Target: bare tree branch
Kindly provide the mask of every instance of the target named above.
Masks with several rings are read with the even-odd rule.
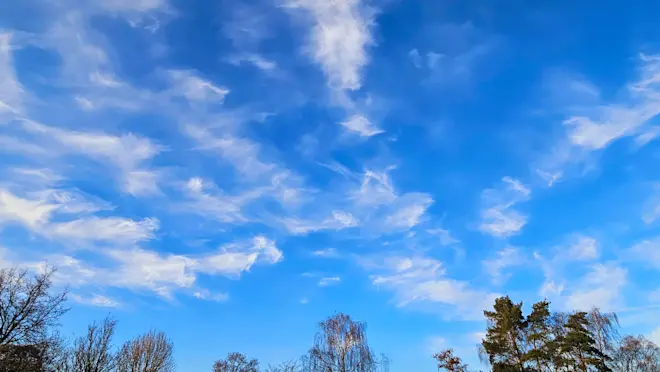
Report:
[[[257,359],[249,359],[244,355],[237,352],[233,352],[228,354],[227,358],[223,360],[222,359],[215,362],[213,366],[213,372],[258,372],[259,363]]]
[[[158,332],[153,330],[126,343],[122,346],[117,358],[117,372],[171,372],[175,370],[175,364],[173,356],[173,342],[162,332]]]
[[[265,371],[266,372],[295,372],[299,371],[298,367],[298,363],[295,361],[289,361],[278,364],[277,366],[269,365]]]
[[[75,341],[73,349],[71,353],[68,369],[73,372],[109,372],[113,371],[116,365],[116,359],[112,349],[112,339],[116,325],[116,320],[109,318],[105,318],[102,323],[94,323],[88,326],[88,330],[86,335],[79,338]]]
[[[388,364],[386,358],[377,359],[367,343],[366,332],[366,323],[354,321],[347,315],[339,313],[319,324],[319,331],[315,338],[315,344],[303,358],[302,362],[304,371],[309,372],[373,372],[381,368],[387,369]]]
[[[448,372],[467,372],[467,365],[463,363],[460,357],[455,356],[452,349],[447,349],[433,355],[433,357],[437,363],[438,370],[444,370]]]
[[[52,296],[49,292],[52,286],[51,278],[56,269],[47,268],[44,272],[33,277],[29,276],[27,270],[9,269],[0,269],[0,345],[30,345],[42,343],[48,338],[48,329],[57,325],[60,317],[69,310],[63,306],[67,295],[66,291]]]

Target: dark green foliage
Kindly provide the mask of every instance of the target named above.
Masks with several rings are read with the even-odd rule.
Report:
[[[552,355],[553,351],[550,345],[551,338],[549,318],[550,319],[549,301],[542,301],[533,305],[531,313],[528,315],[526,323],[527,327],[526,332],[526,342],[528,350],[524,357],[525,361],[530,363],[538,371],[542,371],[547,369],[552,362]]]
[[[487,319],[488,327],[486,338],[482,341],[482,345],[488,356],[494,372],[525,371],[525,357],[524,338],[527,325],[522,312],[522,303],[514,304],[508,296],[496,299],[493,309],[495,311],[484,311],[484,314]]]
[[[543,301],[533,304],[529,315],[524,317],[521,303],[514,303],[508,296],[496,299],[492,311],[484,311],[488,326],[486,335],[479,347],[481,360],[487,361],[492,372],[525,372],[529,371],[548,372],[629,372],[631,368],[621,369],[622,365],[648,365],[655,366],[651,361],[655,355],[660,364],[660,348],[647,341],[641,341],[627,338],[627,345],[618,346],[618,320],[615,313],[602,313],[597,309],[593,309],[589,312],[560,313],[551,313],[549,301]]]
[[[567,331],[565,327],[568,318],[568,314],[562,312],[558,312],[551,315],[548,320],[549,339],[546,347],[548,351],[550,360],[551,371],[563,371],[570,365],[570,361],[567,357],[565,353],[562,352],[562,347]]]
[[[565,326],[567,331],[562,343],[561,351],[571,356],[573,364],[578,371],[587,372],[591,370],[603,371],[611,371],[605,364],[608,357],[597,348],[595,339],[589,330],[589,322],[586,312],[575,312],[569,316]]]

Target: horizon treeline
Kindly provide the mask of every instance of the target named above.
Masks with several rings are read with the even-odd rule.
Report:
[[[533,304],[530,313],[524,316],[521,303],[514,303],[508,296],[496,299],[492,309],[483,311],[487,324],[486,334],[476,351],[483,366],[471,370],[451,348],[432,355],[439,371],[459,372],[476,371],[509,372],[660,372],[660,347],[641,336],[620,336],[619,321],[615,313],[603,313],[595,308],[588,312],[552,312],[548,300]],[[177,368],[173,353],[174,345],[164,332],[153,330],[118,345],[114,345],[113,338],[117,322],[111,317],[90,324],[86,333],[70,340],[63,339],[59,333],[59,319],[68,311],[66,307],[67,291],[53,293],[52,287],[53,267],[31,276],[26,269],[0,269],[0,372],[175,372]],[[311,347],[301,358],[263,367],[258,361],[239,352],[231,352],[225,357],[217,360],[204,371],[221,372],[375,372],[389,371],[390,361],[385,355],[377,355],[369,345],[366,332],[366,323],[353,320],[348,314],[337,313],[320,322]],[[421,371],[417,366],[398,366],[400,370]]]

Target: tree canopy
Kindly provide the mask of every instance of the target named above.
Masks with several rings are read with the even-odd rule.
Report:
[[[36,275],[31,275],[27,270],[11,269],[0,270],[0,372],[175,372],[174,343],[163,332],[152,330],[127,341],[117,347],[114,342],[117,321],[110,317],[89,325],[86,333],[70,342],[59,337],[58,328],[60,317],[66,313],[66,290],[54,291],[51,280],[55,269],[50,268]],[[660,347],[642,336],[620,335],[619,317],[614,313],[602,312],[595,307],[589,311],[552,312],[550,302],[544,300],[532,304],[527,315],[523,304],[505,296],[496,299],[492,307],[483,312],[487,327],[479,346],[480,357],[486,364],[479,370],[497,372],[660,372]],[[208,372],[370,372],[387,371],[390,364],[388,357],[376,355],[367,339],[367,324],[343,313],[336,313],[319,323],[310,349],[299,358],[263,368],[258,360],[236,351],[208,366]],[[432,354],[438,371],[467,372],[470,368],[452,348]],[[400,369],[418,371],[417,366],[399,366]]]

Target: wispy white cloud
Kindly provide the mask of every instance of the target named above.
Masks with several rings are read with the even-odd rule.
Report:
[[[209,151],[219,155],[224,161],[233,166],[240,175],[253,179],[258,178],[265,178],[273,174],[274,171],[278,171],[277,167],[274,163],[262,161],[261,156],[261,146],[257,143],[245,137],[241,138],[228,131],[228,128],[222,128],[222,134],[217,134],[210,128],[206,128],[195,125],[186,125],[185,132],[199,144],[199,150]]]
[[[651,341],[657,345],[660,343],[660,326],[649,333],[648,338]]]
[[[340,123],[344,127],[353,132],[354,132],[363,137],[369,137],[385,132],[376,126],[367,118],[361,115],[357,114],[348,118]]]
[[[372,33],[375,22],[376,9],[369,6],[361,0],[341,0],[326,2],[311,0],[286,0],[285,5],[294,15],[303,14],[303,19],[312,25],[305,51],[324,71],[329,88],[332,103],[345,109],[348,117],[339,123],[346,129],[363,137],[371,137],[384,131],[368,117],[370,99],[367,99],[367,105],[360,104],[349,92],[361,90],[363,83],[363,69],[370,63],[369,48],[374,43]]]
[[[511,275],[510,273],[506,273],[505,270],[523,264],[525,259],[516,247],[507,247],[497,252],[494,258],[483,261],[483,265],[486,272],[491,278],[495,284],[503,284]]]
[[[332,285],[337,284],[340,282],[341,282],[341,278],[336,276],[332,277],[324,277],[320,279],[318,285],[322,287],[324,287]]]
[[[180,289],[192,288],[195,283],[198,274],[219,275],[237,278],[242,273],[250,270],[252,266],[258,263],[265,264],[274,264],[282,260],[282,252],[275,246],[275,242],[258,235],[250,241],[238,242],[222,246],[219,251],[199,256],[168,255],[143,249],[123,250],[113,250],[105,254],[112,259],[120,266],[112,272],[117,272],[110,279],[109,285],[134,289],[147,289],[165,297],[170,297],[173,290]]]
[[[373,205],[388,204],[396,201],[397,197],[394,187],[390,178],[389,172],[395,167],[389,167],[381,171],[375,170],[365,170],[362,175],[352,173],[350,170],[340,167],[335,167],[334,171],[347,176],[354,180],[361,180],[358,187],[353,188],[350,192],[349,197],[359,205]]]
[[[25,225],[29,228],[37,228],[41,225],[49,221],[53,211],[57,209],[60,205],[53,203],[49,203],[43,200],[32,200],[24,199],[15,195],[7,190],[0,190],[0,222],[17,222]]]
[[[353,172],[338,164],[334,164],[329,168],[346,178],[345,186],[337,197],[341,203],[350,202],[344,207],[360,222],[360,226],[366,230],[370,230],[379,234],[406,231],[423,222],[427,211],[434,201],[430,194],[414,192],[401,192],[394,187],[389,173],[395,167],[389,167],[379,170],[366,170],[362,173]]]
[[[565,281],[557,282],[553,280],[545,280],[542,285],[538,292],[540,296],[544,298],[553,299],[558,297],[562,295],[565,291]]]
[[[597,307],[604,311],[610,311],[614,310],[621,305],[622,297],[622,291],[627,283],[627,270],[614,264],[609,263],[607,264],[596,264],[592,266],[591,271],[581,278],[567,298],[566,304],[568,309],[575,309],[587,311],[593,307]]]
[[[226,293],[213,293],[208,290],[204,289],[199,290],[193,293],[193,296],[201,300],[207,300],[217,302],[224,302],[228,300],[230,296]]]
[[[229,89],[216,85],[209,80],[204,79],[198,76],[193,71],[179,70],[170,70],[169,74],[173,84],[172,92],[181,94],[187,99],[192,102],[222,103],[227,95],[230,93]]]
[[[361,263],[366,269],[376,273],[371,276],[373,285],[393,291],[397,302],[398,306],[405,306],[418,302],[434,303],[446,307],[447,311],[446,315],[450,318],[477,319],[482,315],[482,311],[490,306],[496,295],[488,292],[472,288],[469,283],[448,278],[441,262],[431,258],[416,256],[410,257],[398,256],[381,259],[362,261]]]
[[[244,216],[241,210],[244,204],[261,196],[261,193],[249,193],[244,195],[232,196],[225,195],[216,189],[215,185],[196,177],[190,179],[185,186],[185,191],[190,200],[185,209],[190,212],[198,214],[227,223],[247,222],[248,218]]]
[[[434,235],[438,237],[441,245],[448,246],[461,243],[460,241],[452,236],[449,230],[441,228],[435,228],[433,229],[427,229],[426,232],[430,234]]]
[[[536,169],[536,172],[541,179],[546,182],[547,186],[551,187],[555,184],[560,181],[563,175],[562,171],[558,171],[553,173],[546,172],[540,169]]]
[[[660,185],[654,183],[652,192],[650,197],[644,202],[641,219],[647,224],[651,224],[655,222],[660,216]]]
[[[167,4],[167,0],[102,0],[95,3],[102,8],[109,11],[124,12],[144,12],[164,8]]]
[[[479,230],[495,237],[507,237],[516,234],[526,225],[528,217],[514,209],[515,204],[528,200],[532,191],[519,181],[505,176],[502,180],[504,184],[503,187],[484,190],[481,197],[484,206],[481,212],[481,221],[479,226]]]
[[[239,54],[230,56],[227,60],[231,64],[239,66],[239,65],[248,64],[253,66],[265,72],[269,72],[271,73],[278,69],[277,63],[275,61],[267,59],[260,55],[255,53],[247,53],[243,54]]]
[[[11,136],[0,136],[0,151],[4,153],[9,153],[20,154],[26,157],[41,157],[51,155],[46,147]]]
[[[600,256],[599,242],[594,237],[582,234],[570,234],[562,243],[552,248],[550,252],[550,257],[546,257],[535,251],[534,257],[544,273],[545,279],[539,291],[539,295],[565,303],[565,297],[567,294],[567,289],[576,287],[578,284],[571,282],[575,279],[570,273],[575,271],[575,265],[589,265],[588,268],[592,267]]]
[[[653,239],[648,239],[637,243],[630,248],[629,251],[630,258],[637,260],[646,264],[652,267],[660,270],[660,238],[655,238]]]
[[[13,176],[19,178],[23,184],[40,186],[46,188],[53,187],[66,178],[58,174],[51,169],[45,168],[16,167],[12,169]],[[64,197],[71,198],[68,194]]]
[[[33,193],[32,198],[24,198],[4,189],[0,189],[0,223],[9,222],[20,223],[30,230],[47,238],[69,243],[80,242],[104,242],[119,245],[131,244],[153,239],[160,223],[154,218],[149,218],[139,221],[118,217],[105,217],[89,216],[89,214],[103,210],[112,209],[109,205],[100,201],[94,202],[87,200],[80,194],[50,190]],[[68,220],[54,219],[54,214],[70,216]]]
[[[319,221],[315,220],[307,220],[291,217],[285,217],[279,220],[290,233],[304,235],[313,232],[317,232],[323,230],[341,230],[359,226],[359,222],[352,214],[339,211],[332,211],[332,216]]]
[[[219,252],[197,259],[193,265],[194,269],[200,272],[210,274],[218,274],[233,277],[239,276],[242,272],[247,271],[256,263],[274,264],[279,262],[283,257],[282,252],[276,247],[275,242],[262,236],[256,236],[251,241],[229,244],[221,247]]]
[[[225,12],[228,16],[222,23],[222,29],[224,36],[231,40],[235,48],[242,52],[256,50],[261,42],[271,36],[269,19],[266,15],[270,9],[260,7],[255,2],[250,3],[233,3]]]
[[[654,290],[649,293],[648,296],[649,301],[653,302],[660,303],[660,288],[656,289],[658,290]]]
[[[422,48],[413,48],[407,53],[412,64],[426,75],[425,82],[432,84],[452,85],[459,84],[464,85],[472,82],[478,76],[478,72],[490,61],[500,42],[498,36],[491,33],[487,33],[480,29],[470,22],[465,22],[460,24],[450,23],[440,24],[436,23],[425,28],[425,39],[421,41],[429,44]]]
[[[395,207],[387,217],[385,220],[385,225],[396,230],[402,229],[407,230],[423,222],[424,217],[428,208],[432,205],[434,201],[429,195],[421,193],[409,193],[399,197]]]
[[[49,235],[57,238],[61,238],[69,240],[98,241],[107,241],[117,245],[134,243],[154,239],[155,233],[159,228],[159,221],[153,218],[149,218],[139,221],[129,219],[114,217],[101,218],[99,217],[89,217],[60,223],[53,223],[48,230]]]
[[[173,298],[174,292],[181,291],[195,297],[218,301],[222,299],[222,294],[213,294],[208,290],[196,287],[197,277],[201,275],[224,276],[237,279],[242,273],[247,272],[255,265],[271,265],[280,262],[284,256],[276,246],[275,242],[262,236],[256,236],[250,240],[234,242],[220,247],[217,251],[192,256],[162,253],[137,247],[126,249],[109,249],[98,252],[100,261],[84,260],[67,255],[51,255],[38,260],[13,260],[25,267],[41,270],[47,265],[53,265],[59,268],[54,279],[56,283],[77,288],[106,287],[121,288],[139,292],[146,291],[168,299]]]
[[[163,148],[149,139],[129,133],[119,136],[95,132],[85,132],[53,127],[31,121],[24,121],[23,126],[26,132],[38,137],[38,143],[50,150],[50,157],[57,156],[71,155],[84,156],[114,167],[118,173],[117,177],[123,191],[138,196],[154,194],[158,192],[158,187],[156,183],[157,173],[148,169],[148,162],[161,152]]]
[[[423,58],[417,48],[413,48],[415,49],[410,50],[408,54],[408,55],[411,60],[411,61],[416,68],[422,68],[423,66]]]
[[[320,249],[312,251],[311,254],[312,256],[324,258],[337,258],[341,257],[340,253],[334,248],[328,248],[324,249]]]
[[[580,170],[588,160],[591,154],[605,149],[618,140],[629,137],[634,137],[637,146],[641,146],[650,142],[656,137],[657,128],[651,124],[652,119],[657,117],[660,112],[660,56],[640,54],[639,59],[639,75],[638,79],[627,84],[617,99],[610,102],[603,102],[599,98],[592,102],[587,102],[579,107],[570,108],[572,114],[563,121],[563,127],[565,134],[553,147],[549,153],[539,161],[539,168],[550,174],[556,174],[565,173],[568,168],[577,166]]]
[[[576,236],[575,243],[567,247],[568,251],[567,252],[568,257],[574,260],[584,261],[593,260],[599,258],[599,254],[598,243],[594,238],[586,236]]]
[[[27,193],[28,197],[46,202],[53,203],[58,205],[57,212],[61,214],[69,214],[86,215],[102,211],[109,211],[115,209],[111,204],[97,197],[83,193],[78,190],[71,188],[67,189],[55,188],[48,188],[41,190]],[[45,175],[39,170],[35,175],[41,178]],[[52,178],[47,178],[45,182],[51,182]],[[51,177],[54,175],[48,175],[45,177]]]
[[[362,68],[367,65],[369,61],[368,48],[373,42],[371,31],[374,21],[374,10],[357,0],[341,0],[326,2],[322,2],[311,0],[290,0],[286,2],[288,7],[296,9],[303,9],[308,13],[313,23],[307,51],[310,55],[323,69],[327,77],[329,85],[333,88],[341,90],[356,90],[362,86]]]
[[[116,308],[120,307],[120,303],[114,299],[98,294],[93,294],[90,296],[82,296],[74,293],[68,294],[68,298],[77,303],[90,306],[106,308]]]
[[[4,81],[0,87],[0,125],[6,124],[10,120],[22,112],[23,108],[24,90],[16,75],[12,54],[13,48],[11,41],[12,39],[12,34],[8,32],[0,32],[0,75]]]

